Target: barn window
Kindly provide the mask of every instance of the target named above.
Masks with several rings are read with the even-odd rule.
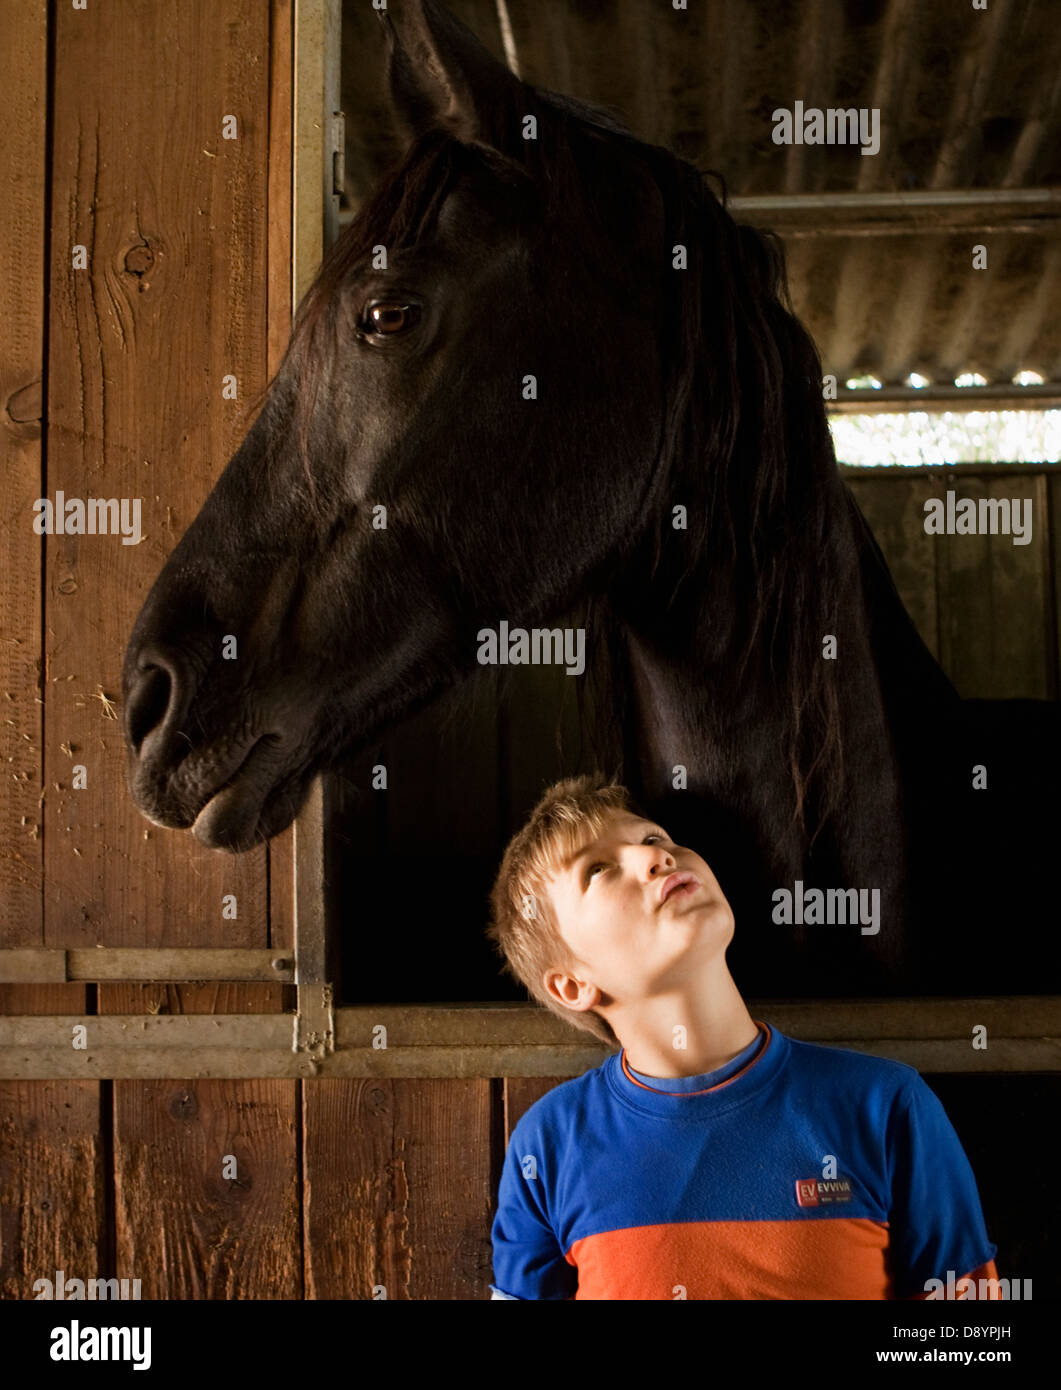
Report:
[[[1009,464],[1056,464],[1061,458],[1061,409],[944,411],[912,410],[865,414],[833,414],[829,422],[840,464],[861,467],[906,467],[974,464],[1005,466]]]

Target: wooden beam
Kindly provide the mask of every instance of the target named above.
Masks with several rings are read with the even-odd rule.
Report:
[[[0,1018],[0,1079],[171,1077],[201,1076],[250,1078],[339,1077],[467,1078],[507,1076],[576,1076],[605,1060],[609,1050],[579,1035],[544,1010],[522,1004],[481,1007],[362,1007],[335,1011],[336,1048],[328,1054],[300,1049],[297,1015],[58,1016]],[[899,1060],[926,1072],[1061,1072],[1061,997],[792,1001],[749,1001],[750,1012],[792,1038]],[[88,1047],[74,1049],[72,1028],[83,1025]],[[984,1028],[986,1047],[974,1049],[974,1029]]]
[[[918,235],[963,231],[1016,233],[1051,231],[1061,217],[1061,188],[930,190],[915,192],[871,192],[788,194],[728,198],[726,208],[735,219],[774,230],[784,238]]]
[[[296,1047],[306,1055],[319,1059],[332,1052],[335,1045],[333,1011],[334,987],[327,977],[327,942],[326,919],[327,886],[324,870],[324,779],[318,776],[313,783],[304,806],[295,824],[295,914],[297,1003],[296,1008]]]
[[[250,948],[99,948],[94,949],[18,948],[0,950],[0,983],[46,983],[76,981],[116,981],[162,983],[167,982],[244,981],[292,982],[294,978],[294,959],[290,953]]]
[[[94,1047],[86,1053],[75,1053],[69,1045],[0,1047],[0,1080],[183,1079],[196,1077],[219,1079],[399,1078],[414,1080],[510,1077],[575,1077],[600,1064],[607,1054],[591,1047],[518,1046],[395,1048],[382,1052],[367,1048],[339,1051],[318,1059],[289,1048],[226,1047],[220,1042],[129,1049],[127,1040],[118,1045]],[[987,1052],[973,1052],[967,1040],[831,1039],[828,1045],[902,1062],[924,1072],[1033,1074],[1061,1072],[1061,1036],[1039,1039],[996,1039]],[[56,1019],[67,1027],[80,1020],[72,1016]],[[167,1024],[184,1021],[175,1017],[160,1020]],[[143,1016],[127,1016],[130,1024]],[[219,1022],[223,1016],[210,1016],[211,1022]]]
[[[338,234],[338,195],[333,193],[334,147],[340,128],[334,118],[339,109],[340,0],[295,0],[294,35],[294,144],[293,165],[294,235],[293,250],[294,298],[296,305],[315,278],[325,251]]]
[[[910,410],[929,411],[1019,410],[1057,408],[1061,403],[1061,382],[1051,382],[1021,387],[1006,383],[968,387],[956,387],[952,385],[935,385],[919,388],[886,385],[878,389],[865,388],[853,390],[838,386],[837,398],[826,402],[827,411],[837,413],[875,413],[888,412],[905,413]]]

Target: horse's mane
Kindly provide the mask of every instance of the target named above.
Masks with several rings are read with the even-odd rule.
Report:
[[[594,179],[594,148],[603,138],[648,165],[663,200],[666,222],[663,255],[679,244],[687,247],[688,269],[674,272],[667,333],[666,416],[653,482],[652,526],[638,540],[650,546],[652,570],[666,570],[672,501],[688,502],[687,554],[707,555],[732,576],[734,678],[769,678],[783,694],[787,716],[784,755],[792,776],[794,820],[812,842],[839,800],[843,767],[835,662],[822,659],[822,640],[841,608],[835,534],[827,525],[841,484],[821,395],[821,365],[814,343],[790,310],[782,248],[774,236],[735,223],[700,171],[668,150],[637,140],[613,110],[527,86],[522,94],[539,116],[539,139],[525,142],[511,121],[494,148],[464,145],[446,130],[431,128],[414,141],[401,162],[387,173],[362,211],[331,248],[298,311],[284,361],[297,356],[299,432],[310,493],[314,490],[305,433],[331,347],[317,343],[323,329],[334,339],[340,284],[378,243],[393,249],[415,244],[429,232],[454,181],[476,161],[488,163],[499,176],[536,187],[548,227]],[[593,707],[611,713],[611,746],[624,713],[621,649],[607,598],[593,598],[583,606],[599,662],[593,680],[612,687]],[[675,575],[675,602],[692,571]]]
[[[651,573],[665,572],[673,609],[695,572],[689,565],[675,567],[671,506],[687,503],[689,531],[682,533],[684,553],[707,557],[713,572],[731,576],[729,654],[734,664],[732,694],[745,676],[770,680],[782,698],[786,720],[784,756],[791,774],[794,821],[811,845],[840,799],[844,766],[835,661],[823,660],[822,643],[841,610],[839,549],[845,542],[836,518],[847,514],[823,401],[821,365],[816,346],[791,309],[782,244],[773,234],[735,223],[725,208],[725,184],[719,175],[699,170],[667,149],[637,140],[608,110],[548,94],[567,120],[589,125],[648,165],[662,198],[666,223],[662,253],[670,260],[673,246],[686,246],[688,269],[674,272],[665,341],[666,414],[647,544]],[[625,717],[627,659],[606,599],[591,602],[586,615],[604,659],[595,672],[595,709],[604,712],[613,748]],[[686,724],[696,728],[703,688],[688,687]],[[710,189],[708,178],[719,179],[721,199]]]
[[[839,800],[843,761],[835,661],[823,660],[822,637],[835,631],[841,596],[837,551],[844,541],[836,524],[843,490],[823,402],[820,357],[809,335],[790,309],[782,244],[771,234],[735,223],[700,171],[659,146],[646,153],[663,198],[667,218],[666,251],[679,244],[687,248],[688,270],[675,273],[670,355],[664,468],[667,483],[654,530],[654,564],[661,565],[668,533],[672,544],[671,503],[689,499],[687,545],[691,554],[706,556],[713,572],[732,576],[730,653],[736,660],[733,693],[746,673],[772,681],[787,709],[785,754],[794,792],[793,818],[812,843]],[[693,577],[687,567],[677,582]]]

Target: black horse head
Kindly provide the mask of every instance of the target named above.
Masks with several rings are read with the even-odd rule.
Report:
[[[130,637],[124,672],[125,718],[134,800],[156,824],[189,828],[207,845],[241,851],[285,828],[297,812],[312,777],[476,667],[476,632],[501,620],[526,626],[562,612],[577,598],[606,592],[632,612],[663,592],[668,606],[707,547],[751,617],[758,616],[754,547],[782,522],[797,533],[823,469],[790,470],[783,455],[786,414],[799,413],[802,457],[830,461],[813,349],[776,298],[777,267],[765,242],[732,222],[696,170],[662,149],[639,142],[612,115],[518,81],[436,3],[407,1],[386,17],[392,97],[412,137],[405,157],[331,251],[297,313],[290,345],[260,415],[155,583]],[[675,503],[690,515],[680,554],[660,552]],[[712,640],[721,651],[734,623],[733,596],[718,611]],[[658,634],[664,614],[641,614]]]

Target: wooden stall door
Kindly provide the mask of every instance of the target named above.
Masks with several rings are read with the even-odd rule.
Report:
[[[121,663],[132,622],[155,577],[253,420],[248,411],[278,359],[290,318],[292,0],[193,0],[174,6],[143,0],[79,8],[36,1],[3,9],[8,99],[16,108],[0,125],[0,158],[5,173],[3,378],[5,435],[13,470],[3,533],[5,744],[2,946],[271,946],[291,944],[291,834],[243,857],[213,854],[189,836],[149,826],[128,797],[119,716]],[[139,1278],[143,1298],[298,1297],[302,1292],[296,1082],[184,1080],[6,1083],[0,1100],[5,1152],[0,1177],[0,1270],[5,1297],[27,1298],[41,1276]],[[7,1013],[277,1012],[282,985],[187,986],[5,987],[0,1004]],[[111,497],[140,503],[141,539],[128,546],[116,535],[32,534],[32,500]],[[222,379],[231,373],[239,385],[235,402],[222,398]],[[235,895],[238,916],[222,916],[224,895]]]

